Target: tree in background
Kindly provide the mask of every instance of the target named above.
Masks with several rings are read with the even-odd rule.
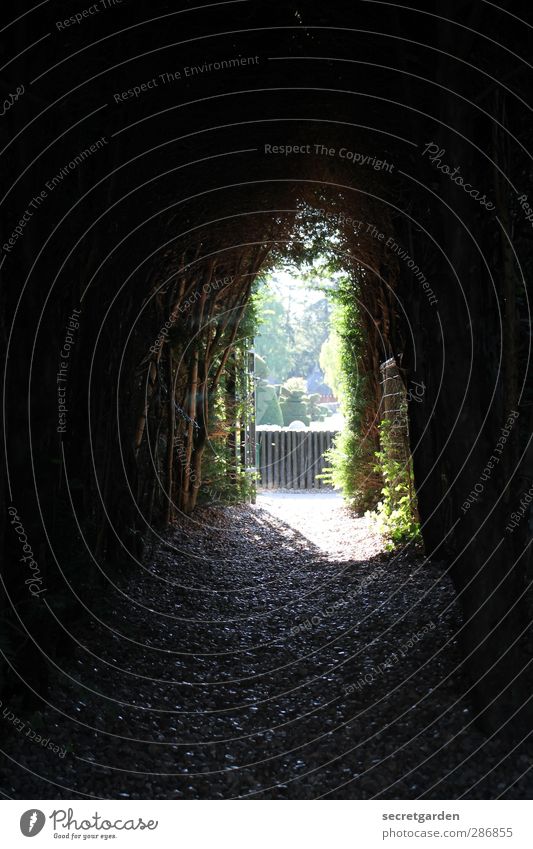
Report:
[[[257,296],[258,329],[254,343],[255,353],[266,362],[269,377],[273,383],[282,383],[290,373],[294,366],[294,336],[288,313],[282,300],[274,291],[265,285]]]
[[[288,378],[303,375],[306,379],[321,372],[319,359],[321,348],[329,333],[331,308],[327,297],[322,297],[311,303],[298,305],[293,297],[283,298],[273,289],[272,280],[267,278],[257,297],[258,329],[255,340],[255,350],[267,363],[270,383],[284,383]],[[303,285],[299,289],[318,290],[325,284],[318,272],[302,272]]]
[[[333,326],[330,333],[327,338],[323,343],[320,350],[319,361],[321,369],[324,375],[324,381],[331,389],[335,398],[342,402],[343,396],[342,365],[342,360],[341,347],[342,341],[336,326]]]
[[[292,318],[294,333],[294,355],[295,363],[290,376],[302,373],[307,379],[315,369],[320,366],[320,354],[321,348],[328,336],[330,329],[330,305],[327,299],[324,297],[319,300],[308,305],[300,315],[296,314]]]

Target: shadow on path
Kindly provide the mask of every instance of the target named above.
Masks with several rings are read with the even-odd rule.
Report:
[[[516,781],[531,761],[525,752],[506,760],[499,741],[487,741],[472,726],[468,702],[462,698],[455,632],[459,623],[452,588],[439,569],[413,553],[385,554],[357,521],[344,516],[331,536],[330,550],[322,550],[285,522],[275,508],[256,506],[204,510],[168,534],[146,560],[146,568],[123,582],[123,596],[110,588],[105,599],[93,600],[92,609],[102,621],[80,621],[69,636],[80,644],[61,672],[53,672],[48,706],[28,717],[21,708],[22,731],[3,719],[7,740],[1,787],[6,795],[17,798],[299,798],[493,798],[508,791],[512,799],[530,796],[526,778]],[[302,529],[321,522],[315,507],[298,520]],[[345,523],[351,522],[358,549],[351,551]],[[50,748],[25,733],[28,727],[50,742]]]

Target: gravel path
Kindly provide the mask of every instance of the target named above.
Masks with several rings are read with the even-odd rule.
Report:
[[[368,560],[383,551],[383,542],[369,519],[363,518],[354,518],[353,514],[345,505],[340,493],[327,490],[314,490],[299,492],[292,490],[260,490],[257,499],[258,506],[291,527],[313,544],[331,560],[342,562],[348,560]]]
[[[0,788],[14,798],[293,798],[461,798],[531,798],[531,778],[521,776],[531,764],[531,752],[520,751],[507,758],[502,742],[488,741],[472,727],[468,702],[462,697],[456,640],[458,617],[451,586],[436,564],[427,564],[415,553],[385,554],[364,519],[354,519],[336,499],[274,498],[266,494],[256,506],[205,510],[167,535],[146,559],[145,567],[120,585],[124,595],[112,589],[92,606],[100,620],[80,621],[70,634],[80,645],[61,671],[53,674],[48,706],[32,716],[20,715],[24,730],[3,719],[8,732]],[[26,735],[27,728],[40,733],[59,753]]]

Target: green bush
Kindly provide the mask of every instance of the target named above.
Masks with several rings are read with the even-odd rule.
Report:
[[[326,414],[324,405],[320,404],[320,393],[311,393],[303,398],[306,403],[306,413],[310,420],[311,421],[322,421],[326,418]]]
[[[336,489],[342,490],[343,497],[349,506],[358,513],[363,513],[375,507],[379,499],[383,482],[381,476],[376,471],[374,444],[345,428],[336,435],[332,448],[325,453],[325,458],[327,466],[319,477],[328,485],[332,485]]]
[[[280,404],[284,426],[288,426],[294,421],[302,421],[306,426],[310,423],[306,393],[306,386],[304,378],[293,377],[287,380],[281,388],[281,397]]]
[[[366,513],[374,522],[387,541],[387,547],[390,551],[399,545],[420,540],[420,530],[414,486],[411,456],[406,460],[398,457],[398,453],[393,441],[391,421],[384,419],[379,427],[380,439],[380,450],[375,453],[378,462],[374,469],[383,476],[384,485],[381,492],[382,497],[373,513]]]
[[[255,482],[257,475],[251,476],[235,459],[235,455],[227,446],[226,441],[218,436],[211,440],[210,449],[205,453],[202,466],[202,482],[199,490],[198,505],[211,505],[216,504],[229,505],[249,501],[255,491]]]
[[[270,385],[264,380],[259,380],[256,389],[256,425],[274,425],[283,426],[284,422],[282,413],[275,386]]]

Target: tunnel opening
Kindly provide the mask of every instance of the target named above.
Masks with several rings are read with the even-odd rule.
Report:
[[[383,303],[372,291],[372,275],[379,274],[375,256],[363,265],[359,258],[373,241],[368,234],[375,225],[348,215],[344,230],[332,227],[330,213],[300,202],[290,213],[291,217],[271,222],[274,232],[267,245],[245,243],[250,256],[245,261],[233,247],[223,249],[215,258],[197,258],[188,278],[180,271],[174,276],[182,280],[163,284],[167,315],[161,314],[161,328],[139,368],[147,369],[137,383],[140,411],[135,430],[134,451],[140,476],[145,464],[154,475],[159,490],[141,485],[138,489],[144,499],[140,510],[152,519],[154,512],[168,524],[177,512],[192,513],[197,503],[249,497],[253,489],[249,473],[256,462],[256,449],[252,442],[263,423],[264,410],[260,409],[265,400],[264,393],[251,392],[250,375],[263,365],[261,356],[250,358],[258,307],[255,300],[261,285],[259,278],[282,261],[309,263],[320,257],[328,262],[333,274],[343,274],[344,307],[352,310],[344,317],[345,347],[352,350],[353,366],[358,372],[347,394],[358,395],[358,384],[365,383],[365,400],[350,398],[353,407],[363,419],[362,443],[373,440],[370,450],[377,447],[376,433],[381,403],[380,364],[392,355],[390,305],[384,314]],[[305,428],[308,418],[301,403],[303,387],[284,389],[287,427],[299,419],[289,411],[299,409]],[[257,265],[253,271],[243,271],[247,262]],[[313,484],[316,476],[312,470],[305,480]],[[202,486],[202,464],[209,467]],[[165,395],[167,407],[162,407],[159,392]],[[391,285],[383,279],[380,284],[386,291]],[[253,418],[255,422],[253,437],[249,429]],[[387,290],[387,306],[394,300]],[[317,415],[323,415],[314,397]],[[358,342],[358,352],[353,352],[355,338]],[[156,298],[163,297],[159,285]],[[161,440],[161,429],[169,431]],[[286,375],[294,382],[298,375]],[[153,388],[158,380],[161,390]]]
[[[296,492],[321,488],[325,485],[322,475],[326,453],[343,424],[338,389],[335,384],[340,375],[333,360],[338,359],[338,345],[333,346],[332,303],[331,293],[336,287],[336,273],[322,252],[297,266],[288,263],[273,269],[263,282],[263,297],[259,303],[258,326],[254,343],[255,383],[255,423],[257,451],[257,485],[259,489],[290,489]],[[327,384],[325,369],[329,371]]]
[[[402,353],[391,357],[392,344],[380,334],[381,317],[369,314],[363,290],[374,285],[374,272],[359,261],[327,210],[304,207],[296,224],[290,252],[266,273],[261,274],[256,312],[257,326],[252,359],[254,385],[249,404],[255,415],[254,427],[244,438],[255,442],[256,488],[260,505],[294,521],[302,509],[293,496],[305,493],[307,507],[318,515],[321,506],[334,513],[339,497],[358,515],[373,519],[392,548],[419,539],[418,513],[408,434],[408,403],[412,396],[420,403],[424,391],[421,385],[408,397],[397,362],[401,363]],[[375,224],[352,219],[348,222],[358,243],[364,233],[379,233]],[[322,490],[322,499],[309,499],[309,494]],[[372,351],[371,337],[380,344],[377,352]],[[385,244],[396,244],[391,234]],[[322,522],[322,532],[327,534],[327,522]]]

